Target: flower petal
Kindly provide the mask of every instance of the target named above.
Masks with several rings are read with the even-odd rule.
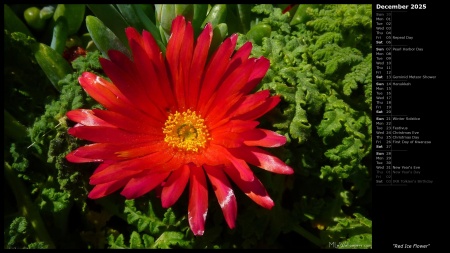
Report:
[[[193,54],[190,70],[190,77],[187,92],[187,107],[190,108],[196,106],[198,98],[200,91],[200,86],[203,75],[205,70],[205,66],[207,58],[213,35],[212,25],[208,22],[204,29],[199,36],[198,36]]]
[[[249,111],[241,110],[242,114],[238,115],[237,114],[234,118],[238,119],[249,120],[254,120],[262,116],[275,107],[280,101],[280,97],[278,96],[274,96],[267,98],[262,104],[256,107]]]
[[[236,156],[229,152],[229,150],[236,150],[234,149],[227,149],[219,146],[221,150],[222,156],[223,156],[236,167],[242,180],[247,181],[251,181],[254,179],[254,175],[252,171],[249,167],[246,161],[243,160],[236,157]]]
[[[186,22],[184,16],[177,16],[172,23],[171,29],[172,29],[170,38],[167,45],[166,56],[171,73],[170,75],[174,89],[176,100],[178,104],[178,108],[185,108],[186,104],[186,85],[190,77],[189,78],[190,70],[189,72],[193,51],[193,29],[190,22]]]
[[[265,208],[270,209],[275,205],[273,201],[268,194],[265,188],[258,178],[254,177],[254,179],[250,181],[246,181],[241,179],[241,177],[237,168],[233,166],[227,166],[223,169],[231,179],[244,193],[256,203],[260,205]]]
[[[154,169],[157,165],[166,163],[168,161],[173,157],[168,154],[167,150],[163,150],[148,155],[143,157],[122,161],[111,164],[109,167],[99,172],[95,172],[90,178],[90,184],[99,184],[104,183],[126,177],[129,177],[146,171],[159,172],[164,171],[159,169]]]
[[[236,148],[241,146],[244,141],[244,139],[241,135],[242,132],[248,131],[256,127],[260,123],[256,121],[230,120],[225,124],[219,127],[211,129],[211,134],[212,138],[211,142],[228,148]]]
[[[240,147],[243,143],[244,139],[242,138],[240,134],[236,133],[226,132],[221,132],[223,133],[219,133],[215,134],[213,139],[211,142],[218,145],[222,146],[226,148],[236,148]]]
[[[89,184],[94,185],[103,184],[111,182],[118,180],[129,180],[133,177],[143,173],[143,171],[139,170],[129,170],[121,168],[120,169],[112,164],[106,168],[102,171],[93,174],[90,178]]]
[[[219,126],[215,125],[211,125],[210,127],[211,135],[215,136],[215,134],[232,132],[233,133],[240,133],[252,130],[253,129],[260,124],[259,123],[258,121],[240,120],[229,120],[224,124]]]
[[[247,94],[250,92],[259,84],[266,74],[270,66],[270,62],[267,58],[261,57],[260,57],[256,59],[255,64],[255,65],[246,85],[241,91],[242,93]]]
[[[147,95],[158,105],[167,111],[171,110],[170,105],[175,105],[176,103],[168,78],[164,60],[160,49],[152,35],[147,31],[143,31],[141,37],[139,34],[134,28],[127,28],[126,32],[129,39],[130,48],[132,49],[134,61],[138,68],[137,68],[142,80],[147,80],[146,85],[143,86],[147,92]]]
[[[71,120],[77,123],[79,123],[88,126],[102,126],[113,127],[115,126],[99,118],[94,114],[93,110],[81,109],[76,109],[66,113],[66,116]]]
[[[143,156],[156,152],[160,150],[163,143],[159,142],[154,142],[150,143],[126,144],[118,143],[120,144],[112,143],[96,143],[83,146],[71,152],[68,159],[80,159],[80,161],[83,159],[98,161],[109,160],[121,160],[133,158],[137,158]]]
[[[233,55],[232,58],[232,62],[241,63],[247,60],[250,55],[252,48],[252,43],[249,41],[248,41],[242,45]],[[233,65],[233,64],[234,63],[230,64]]]
[[[128,199],[132,199],[137,198],[149,192],[162,183],[168,176],[171,172],[166,172],[162,173],[151,173],[137,177],[132,178],[125,186],[123,190],[122,189],[121,194]]]
[[[201,89],[199,100],[197,104],[197,108],[199,108],[201,116],[206,114],[203,110],[203,107],[207,102],[218,87],[223,76],[226,71],[230,61],[230,57],[235,48],[236,43],[237,39],[237,35],[233,34],[232,36],[226,39],[219,47],[212,57],[211,61],[209,61],[206,72]]]
[[[138,109],[141,113],[145,114],[149,117],[159,121],[165,121],[165,112],[161,111],[158,106],[153,103],[153,101],[148,98],[146,92],[142,92],[147,84],[146,81],[141,80],[140,76],[133,63],[129,60],[127,56],[118,51],[110,50],[108,54],[111,60],[100,58],[100,62],[106,74],[114,84],[127,99],[129,101],[133,103],[133,107]]]
[[[116,191],[124,186],[128,180],[129,179],[124,179],[120,180],[112,181],[110,182],[96,185],[90,192],[87,196],[92,199],[96,199],[101,198],[110,194]]]
[[[259,167],[270,172],[280,174],[293,174],[294,170],[278,158],[272,155],[268,152],[260,148],[256,147],[243,146],[236,149],[229,149],[230,153],[236,157],[244,160],[249,163]]]
[[[110,127],[94,126],[87,126],[77,125],[69,129],[68,133],[75,137],[82,139],[87,140],[94,142],[109,143],[142,143],[154,141],[164,139],[162,131],[159,135],[154,134],[150,135],[145,134],[133,133],[117,128]]]
[[[108,109],[119,113],[124,115],[128,115],[134,118],[142,118],[147,116],[133,107],[133,103],[130,102],[114,85],[103,78],[94,74],[88,72],[84,72],[78,80],[80,84],[87,93],[98,102]]]
[[[153,37],[149,32],[144,30],[141,37],[138,31],[134,28],[132,27],[128,27],[125,31],[127,35],[129,43],[129,44],[136,43],[142,48],[145,50],[145,55],[152,59],[158,59],[160,51],[159,46],[158,46],[156,41]],[[134,51],[132,47],[133,57],[137,55],[139,55],[140,54]]]
[[[200,154],[200,152],[189,157],[191,158],[190,162],[194,164],[200,168],[203,164],[207,164],[211,166],[221,165],[227,163],[229,163],[228,159],[223,156],[223,147],[212,142],[209,142],[208,147],[204,149]]]
[[[205,106],[204,110],[205,114],[205,119],[213,121],[217,121],[217,119],[221,119],[228,112],[229,108],[233,106],[239,99],[243,95],[240,91],[247,81],[251,73],[254,63],[253,61],[248,61],[239,67],[234,71],[225,77],[220,86],[216,92],[216,96],[213,96],[210,100]]]
[[[244,140],[242,133],[250,130],[255,128],[260,122],[254,121],[231,120],[221,126],[216,128],[210,129],[212,138],[211,142],[228,148],[236,148],[242,145]]]
[[[243,94],[242,89],[247,82],[249,78],[253,73],[253,69],[256,63],[256,59],[251,59],[242,63],[231,72],[226,74],[226,79],[225,77],[220,88],[216,91],[223,96],[221,96],[222,100],[227,100],[223,99],[234,94],[237,93]]]
[[[257,128],[259,129],[253,129],[249,131],[242,134],[242,136],[244,140],[244,144],[250,146],[274,147],[278,147],[285,144],[286,142],[286,137],[277,133],[273,131]]]
[[[266,100],[270,95],[270,94],[269,90],[262,90],[252,94],[242,97],[240,101],[236,104],[232,114],[229,116],[233,117],[241,115],[253,110],[265,102]]]
[[[80,157],[76,155],[77,150],[75,150],[67,154],[65,158],[70,162],[75,163],[80,163],[97,162],[102,162],[103,160],[104,159],[96,158],[88,158]]]
[[[95,169],[94,174],[106,169],[112,164],[116,162],[110,161],[105,161],[103,162]]]
[[[188,220],[191,230],[196,236],[204,234],[204,229],[208,208],[208,192],[206,179],[202,168],[194,166],[190,166],[191,173],[190,176],[189,201],[188,208]]]
[[[167,208],[171,206],[176,202],[183,192],[189,180],[190,170],[188,165],[183,165],[178,169],[173,171],[164,185],[162,191],[161,195],[162,207]]]
[[[177,105],[168,79],[166,69],[161,65],[160,55],[158,54],[156,59],[151,58],[146,54],[145,49],[140,46],[136,42],[132,41],[130,46],[135,53],[134,56],[134,61],[138,68],[138,74],[142,80],[146,80],[143,90],[156,106],[157,105],[165,111],[170,111],[171,107]]]
[[[161,130],[164,125],[164,123],[148,117],[137,118],[133,118],[129,116],[120,114],[113,111],[103,110],[97,109],[93,109],[93,114],[99,118],[99,119],[103,120],[111,125],[122,129],[128,131],[137,133],[152,134],[156,135],[161,134]]]
[[[78,79],[79,83],[88,94],[105,107],[109,109],[115,110],[119,110],[124,107],[133,105],[127,99],[113,84],[101,77],[89,72],[84,72]]]
[[[222,211],[229,228],[234,228],[237,215],[237,204],[234,192],[225,174],[223,173],[222,168],[224,166],[209,166],[205,165],[204,168],[206,172],[212,185]]]

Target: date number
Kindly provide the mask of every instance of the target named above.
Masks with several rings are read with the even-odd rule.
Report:
[[[415,9],[426,9],[426,4],[411,4],[410,6],[412,10]]]

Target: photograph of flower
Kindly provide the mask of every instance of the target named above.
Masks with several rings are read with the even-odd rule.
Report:
[[[372,248],[372,4],[4,4],[4,248],[111,249],[288,249]]]

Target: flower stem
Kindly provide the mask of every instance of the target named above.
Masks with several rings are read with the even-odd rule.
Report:
[[[32,226],[35,231],[37,241],[41,241],[47,244],[50,249],[54,249],[55,246],[49,234],[41,217],[37,208],[33,204],[28,194],[25,189],[27,188],[23,183],[18,177],[10,165],[4,160],[4,175],[13,191],[15,197],[17,201],[18,208],[21,215],[27,218],[27,220],[31,221]]]
[[[320,239],[309,232],[302,227],[298,225],[299,226],[292,226],[292,230],[295,232],[299,234],[317,246],[321,248],[323,248],[323,243]]]

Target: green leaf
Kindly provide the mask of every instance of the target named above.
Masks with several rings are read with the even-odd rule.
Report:
[[[8,245],[7,243],[8,248],[11,248],[22,239],[26,237],[26,232],[28,224],[27,220],[23,217],[18,217],[13,220],[9,226],[9,230],[8,232],[9,238]]]
[[[53,29],[53,35],[50,47],[55,50],[58,54],[62,55],[64,50],[66,46],[66,41],[68,37],[68,25],[67,20],[64,16],[60,16],[55,22]]]
[[[109,28],[109,31],[115,35],[124,46],[128,49],[128,40],[125,33],[125,30],[129,25],[116,8],[111,4],[87,4],[88,7],[99,20],[101,20],[105,27]]]
[[[167,39],[170,34],[172,22],[175,17],[176,17],[175,12],[175,4],[155,4],[156,24],[157,26],[161,27]]]
[[[72,35],[77,33],[80,28],[85,16],[85,4],[58,4],[55,11],[53,16],[53,20],[56,22],[60,17],[64,17],[66,19],[67,23],[67,28],[66,32],[68,36]]]
[[[342,122],[346,122],[347,116],[342,109],[334,109],[336,110],[324,112],[323,120],[322,120],[318,128],[318,132],[320,136],[324,137],[324,141],[326,137],[331,136],[340,131],[342,127]]]
[[[155,242],[153,237],[147,234],[143,234],[142,239],[144,244],[144,248],[149,249],[147,248],[152,248],[152,246],[153,246]]]
[[[53,17],[55,11],[55,7],[51,5],[44,7],[41,9],[39,14],[41,19],[45,20],[49,19]],[[82,19],[83,20],[84,16]]]
[[[212,53],[216,51],[216,50],[228,35],[228,28],[226,23],[219,23],[221,24],[217,24],[213,29],[213,37],[211,43],[210,49],[209,50],[209,54],[212,55]]]
[[[194,15],[194,5],[192,4],[175,4],[175,17],[181,15],[185,17],[187,21],[188,21],[192,22]]]
[[[226,23],[227,9],[227,5],[225,4],[215,4],[211,9],[207,15],[205,19],[202,24],[202,28],[203,27],[208,23],[212,23],[211,24],[214,29],[215,27],[216,26],[221,23]]]
[[[337,223],[333,226],[328,227],[324,232],[322,236],[330,242],[334,242],[334,244],[328,246],[334,246],[334,248],[353,249],[361,248],[368,249],[372,247],[372,221],[368,219],[359,213],[354,213],[353,217],[341,217],[334,219]]]
[[[185,246],[189,245],[189,242],[183,241],[184,237],[183,233],[179,232],[171,231],[167,231],[162,233],[160,237],[156,240],[154,244],[154,248],[165,249],[170,249],[172,245],[173,246],[179,245],[180,246]]]
[[[135,28],[138,32],[142,33],[143,30],[146,30],[150,32],[156,41],[160,48],[162,52],[165,52],[165,46],[162,42],[160,36],[158,28],[155,25],[145,13],[141,5],[131,4],[116,4],[117,9],[119,10],[121,15],[123,16],[125,20],[130,26]]]
[[[102,53],[103,57],[109,59],[108,55],[108,51],[113,49],[114,50],[118,50],[126,55],[131,59],[131,52],[115,34],[107,27],[104,24],[101,20],[94,16],[86,16],[86,22],[87,28],[93,40],[97,47]]]
[[[11,137],[17,141],[23,140],[23,139],[27,137],[27,128],[16,119],[5,109],[4,110],[4,135],[10,137]]]
[[[291,22],[290,23],[291,25],[295,25],[303,23],[305,23],[310,20],[311,17],[308,14],[307,9],[310,8],[316,8],[319,6],[316,4],[300,4],[292,18]]]
[[[359,103],[364,102],[368,105],[371,110],[372,108],[372,54],[368,54],[362,62],[352,68],[352,71],[347,74],[342,82],[342,89],[344,94],[348,96],[354,94],[357,89],[362,85],[364,85],[364,101],[360,100],[354,102]],[[363,97],[358,94],[357,93],[358,97]]]
[[[166,43],[163,42],[159,29],[154,23],[145,13],[141,5],[132,5],[136,14],[137,14],[141,22],[146,30],[150,32],[160,48],[161,52],[165,53],[166,47]]]
[[[252,19],[251,8],[254,6],[251,4],[237,4],[237,9],[240,22],[239,21],[240,27],[239,32],[244,33],[248,32],[250,28],[250,24]]]
[[[25,217],[20,216],[15,218],[10,225],[8,234],[5,233],[5,239],[7,242],[4,249],[16,249],[20,248],[37,249],[47,249],[48,245],[43,242],[29,242],[30,237],[31,233],[28,228],[28,223]]]
[[[34,37],[33,36],[33,35],[26,25],[22,22],[22,21],[13,11],[7,4],[4,4],[4,25],[5,29],[12,33],[13,32],[20,32],[28,36]]]
[[[268,15],[268,16],[272,14],[273,14],[274,10],[274,6],[271,4],[258,4],[252,8],[252,11],[256,13]]]
[[[46,228],[38,209],[31,200],[30,195],[27,191],[26,186],[21,179],[17,177],[11,166],[5,161],[4,164],[4,174],[7,181],[10,186],[13,190],[14,195],[20,215],[26,218],[31,221],[31,225],[34,230],[34,235],[36,236],[36,240],[44,242],[48,245],[49,248],[54,248],[55,246]]]
[[[181,15],[185,17],[187,21],[192,21],[194,17],[194,4],[155,4],[156,21],[156,25],[160,28],[160,33],[162,38],[167,42],[170,36],[172,23],[175,18],[179,15]]]
[[[68,62],[62,57],[62,55],[57,52],[50,47],[40,42],[38,48],[34,53],[36,60],[44,72],[55,88],[59,91],[63,88],[59,85],[59,81],[63,79],[67,75],[73,73],[72,69]]]
[[[47,249],[49,248],[48,245],[43,242],[35,242],[28,244],[27,248],[30,249]]]
[[[62,211],[70,207],[71,202],[70,201],[70,193],[68,192],[58,192],[56,189],[52,188],[46,188],[42,190],[42,200],[40,204],[41,209],[46,209],[54,213],[57,213]]]
[[[272,30],[270,25],[262,22],[260,22],[252,27],[247,33],[246,36],[249,40],[251,40],[255,43],[261,46],[263,38],[271,37],[270,36]]]
[[[362,149],[362,143],[360,139],[358,139],[351,137],[345,137],[342,142],[342,144],[337,146],[333,149],[329,149],[329,150],[325,152],[325,155],[333,161],[352,160],[357,159],[354,161],[359,161],[361,160],[363,156]]]
[[[134,230],[131,234],[130,239],[130,248],[133,249],[142,249],[143,247],[142,241],[139,234],[135,231]]]
[[[127,213],[127,220],[129,224],[136,224],[139,232],[145,231],[149,231],[152,235],[160,233],[160,228],[166,225],[160,220],[156,216],[153,210],[151,202],[148,202],[148,210],[147,214],[144,214],[135,207],[134,201],[127,200],[125,203],[126,205],[125,209],[125,213]]]
[[[115,5],[124,19],[128,24],[129,26],[133,27],[140,32],[142,32],[142,31],[145,27],[138,15],[137,16],[136,9],[138,8],[142,8],[138,5],[130,4],[117,4]]]
[[[151,223],[150,219],[140,218],[138,218],[137,221],[137,226],[138,232],[142,232],[143,231],[148,227],[150,226],[150,221]],[[130,220],[136,219],[139,216],[135,216]]]
[[[168,208],[164,215],[164,217],[162,221],[167,224],[170,225],[175,225],[177,221],[176,215],[175,214],[172,210],[171,208]]]
[[[116,238],[115,239],[113,234],[110,234],[107,239],[109,247],[112,249],[125,249],[129,248],[125,245],[124,241],[124,237],[123,234],[121,234]]]
[[[196,38],[204,27],[202,24],[207,14],[208,8],[208,4],[194,4],[194,14],[193,18],[192,23],[194,30],[195,36]]]
[[[325,66],[325,74],[329,76],[334,75],[339,71],[347,71],[355,65],[360,63],[363,59],[361,53],[357,50],[353,48],[342,48],[335,44],[327,44],[321,49],[319,49],[313,53],[312,58],[321,66]]]

